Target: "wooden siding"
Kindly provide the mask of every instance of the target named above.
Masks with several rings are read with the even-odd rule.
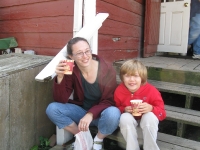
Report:
[[[59,0],[55,1],[51,0],[23,0],[25,1],[17,0],[1,0],[0,7],[0,27],[1,29],[0,34],[0,38],[4,38],[12,36],[16,38],[19,45],[23,50],[32,49],[36,51],[36,54],[53,56],[57,54],[64,46],[67,42],[67,41],[73,37],[73,22],[74,4],[74,0]]]
[[[43,55],[54,56],[62,49],[69,39],[73,38],[73,24],[74,4],[74,0],[8,0],[1,0],[0,7],[0,38],[4,38],[12,36],[16,38],[19,45],[23,50],[32,49],[37,52],[35,54]],[[121,60],[138,57],[140,52],[141,46],[143,25],[144,7],[144,0],[125,0],[121,1],[117,0],[96,0],[97,4],[97,13],[106,12],[104,13],[109,13],[109,16],[103,24],[99,31],[98,43],[99,55],[105,57],[106,61],[112,62],[114,61]],[[114,43],[113,38],[120,38],[120,40],[115,42]]]
[[[99,31],[99,46],[98,44],[99,51],[99,55],[104,56],[105,60],[111,62],[115,61],[128,59],[133,58],[135,58],[139,56],[141,47],[140,48],[141,43],[143,23],[144,5],[144,1],[142,0],[125,0],[121,1],[115,0],[98,0],[97,3],[97,13],[107,12],[109,15],[108,19],[105,21]],[[113,38],[119,38],[119,41],[113,41]]]
[[[144,37],[144,46],[143,57],[147,57],[154,56],[157,51],[157,46],[159,42],[159,37],[160,15],[160,11],[161,1],[159,0],[146,0],[145,17],[146,15],[145,20]]]

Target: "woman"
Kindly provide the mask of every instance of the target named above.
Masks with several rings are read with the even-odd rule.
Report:
[[[102,149],[103,140],[107,135],[111,134],[118,126],[120,116],[120,112],[118,108],[114,107],[115,103],[113,99],[113,94],[115,89],[117,85],[116,80],[116,73],[113,67],[107,64],[103,59],[96,55],[92,55],[92,52],[90,48],[89,44],[86,39],[79,37],[71,39],[68,43],[67,48],[67,52],[70,59],[74,60],[75,64],[72,75],[65,75],[66,64],[64,60],[60,62],[57,66],[55,71],[57,75],[54,81],[53,94],[56,102],[51,103],[47,108],[46,112],[51,121],[59,127],[64,129],[70,132],[74,135],[81,131],[87,131],[90,126],[98,126],[98,132],[94,139],[93,149],[98,150]],[[73,100],[68,99],[73,91]]]

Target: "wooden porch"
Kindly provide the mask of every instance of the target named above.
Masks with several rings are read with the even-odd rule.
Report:
[[[172,135],[160,132],[158,134],[158,144],[161,150],[192,150],[196,150],[200,149],[200,142],[195,140],[188,139],[184,137],[185,132],[187,125],[189,125],[200,128],[200,110],[193,110],[194,100],[199,102],[200,98],[200,60],[197,60],[189,58],[163,57],[165,56],[153,56],[155,57],[143,58],[136,58],[146,65],[148,69],[148,81],[156,87],[157,87],[160,92],[164,92],[169,94],[173,94],[182,95],[184,99],[172,99],[175,101],[180,101],[184,103],[182,106],[176,106],[168,104],[164,105],[167,112],[167,116],[166,121],[173,121],[177,123],[177,128],[176,135]],[[125,142],[118,129],[116,132],[106,138],[108,138],[117,141],[125,146]],[[118,74],[120,67],[124,61],[119,61],[114,63],[114,65]],[[58,145],[50,150],[59,150],[63,149],[63,146]],[[90,128],[91,132],[94,133],[96,132],[96,128]],[[142,140],[139,134],[139,141],[142,145]],[[118,83],[121,82],[117,74],[117,79]]]
[[[200,82],[198,82],[200,78],[200,59],[192,59],[191,57],[187,57],[163,56],[153,56],[155,57],[143,58],[138,58],[148,69],[148,78],[154,80],[170,82],[175,83],[185,84],[192,85],[196,85],[200,86]],[[120,61],[115,63],[114,64],[118,70],[121,65],[124,61]]]

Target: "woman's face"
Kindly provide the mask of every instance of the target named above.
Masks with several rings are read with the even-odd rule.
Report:
[[[83,41],[80,41],[78,42],[72,46],[72,54],[71,59],[73,59],[79,67],[85,67],[89,66],[90,63],[92,58],[92,53],[90,47],[87,42]]]
[[[141,78],[138,73],[137,71],[135,74],[136,75],[129,75],[127,74],[123,75],[123,81],[125,85],[130,92],[135,92],[140,88],[141,84]]]

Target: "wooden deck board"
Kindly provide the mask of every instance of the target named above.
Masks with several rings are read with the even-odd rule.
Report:
[[[148,79],[167,82],[183,84],[188,85],[195,85],[200,87],[199,76],[200,78],[200,60],[191,59],[187,58],[174,58],[158,56],[152,56],[154,57],[144,58],[133,58],[140,61],[147,67],[148,73]],[[122,61],[114,62],[114,65],[116,69],[118,74],[119,74],[120,66],[127,60]]]
[[[176,147],[180,147],[184,148],[188,150],[192,149],[195,150],[200,150],[200,142],[195,141],[182,138],[175,136],[170,135],[162,133],[158,133],[158,141],[161,141],[166,143],[175,145]]]
[[[183,114],[178,112],[168,111],[167,109],[166,113],[167,111],[167,120],[171,120],[176,122],[180,122],[186,124],[197,126],[199,126],[200,128],[200,117],[186,114]]]
[[[165,109],[168,111],[170,111],[177,112],[182,114],[191,115],[196,117],[200,117],[200,111],[193,110],[189,109],[182,108],[173,106],[165,105]]]
[[[184,95],[190,95],[198,97],[200,97],[200,88],[199,86],[195,86],[182,84],[174,83],[159,81],[152,80],[148,80],[148,82],[155,86],[158,90],[165,92],[174,93]]]
[[[140,61],[147,67],[158,68],[165,69],[176,70],[185,71],[196,72],[200,72],[200,69],[198,68],[200,65],[200,60],[198,59],[180,58],[165,57],[161,56],[152,56],[154,57],[142,58],[133,58]],[[127,60],[122,60],[124,61],[119,61],[114,63],[115,66],[120,66]]]
[[[163,133],[158,133],[158,138],[157,142],[160,149],[161,150],[200,150],[200,142],[195,141],[186,139],[179,137],[171,135],[170,135]],[[123,144],[121,145],[125,145],[126,143],[122,135],[119,130],[118,128],[114,133],[106,137],[108,138],[119,142]],[[91,133],[97,133],[97,128],[93,127],[90,128]],[[137,135],[141,138],[138,139],[140,145],[142,145],[142,142],[141,135]]]
[[[159,145],[160,150],[193,150],[195,149],[187,148],[183,148],[185,147],[175,145],[160,141],[157,141],[158,147]]]

